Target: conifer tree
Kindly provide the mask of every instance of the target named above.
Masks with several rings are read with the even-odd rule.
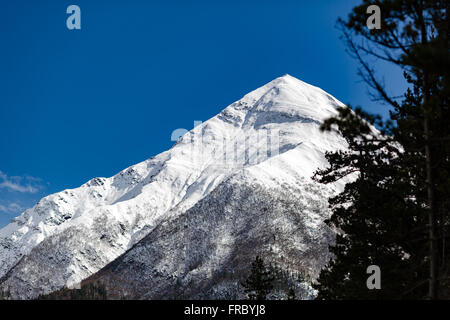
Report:
[[[409,199],[410,189],[409,179],[405,179],[401,159],[402,150],[391,134],[392,130],[390,124],[383,125],[379,117],[375,117],[365,113],[361,109],[340,108],[338,117],[325,121],[322,130],[339,130],[347,140],[349,150],[329,153],[325,155],[331,166],[316,172],[314,179],[322,183],[335,182],[353,176],[353,181],[347,182],[344,191],[329,201],[333,214],[327,223],[337,231],[336,243],[329,248],[334,257],[320,275],[317,287],[319,299],[394,299],[423,297],[423,291],[411,290],[424,273],[423,263],[424,253],[419,254],[410,247],[416,237],[420,237],[420,232],[414,231],[421,223],[422,212],[413,199]],[[368,290],[366,283],[367,275],[366,270],[369,265],[377,265],[381,267],[383,276],[382,290]],[[373,127],[377,123],[381,132],[376,132]]]
[[[336,181],[353,173],[358,175],[357,179],[346,186],[344,192],[329,201],[334,214],[328,222],[339,232],[334,246],[330,248],[335,257],[320,275],[318,282],[319,298],[424,298],[435,299],[448,291],[448,242],[450,183],[450,131],[448,127],[450,87],[449,0],[384,0],[372,1],[364,0],[360,6],[355,7],[346,21],[338,20],[350,53],[357,59],[361,67],[359,73],[372,90],[373,97],[393,107],[391,118],[396,125],[381,123],[379,117],[370,116],[359,110],[340,109],[338,117],[325,123],[323,129],[332,131],[332,125],[338,126],[349,143],[350,151],[326,154],[331,167],[316,173],[315,180],[325,183]],[[410,87],[401,99],[393,98],[377,78],[374,68],[367,62],[369,57],[391,63],[401,68]],[[365,287],[365,268],[371,264],[378,264],[383,271],[383,290],[368,291]],[[382,21],[381,28],[370,30],[367,26],[367,8],[371,5],[377,5],[381,8]],[[382,138],[372,133],[367,123],[377,124],[382,130]]]
[[[263,260],[258,256],[256,256],[255,260],[252,264],[250,275],[240,284],[244,287],[244,291],[247,295],[249,300],[266,300],[267,295],[270,293],[273,288],[272,281],[273,283],[274,278],[271,273],[268,269],[264,264]]]
[[[295,291],[293,288],[290,288],[288,292],[288,297],[287,295],[288,300],[296,300],[296,296]]]

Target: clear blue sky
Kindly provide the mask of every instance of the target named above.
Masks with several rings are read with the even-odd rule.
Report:
[[[144,160],[171,147],[170,134],[176,128],[192,129],[194,120],[206,120],[246,93],[285,73],[322,88],[343,102],[362,106],[369,111],[387,115],[387,108],[369,101],[366,88],[356,74],[356,64],[346,53],[335,24],[338,17],[345,17],[358,0],[284,1],[152,1],[136,0],[118,1],[82,0],[60,1],[11,0],[0,2],[0,227],[47,194],[78,186],[96,176],[110,176],[127,167]],[[66,25],[66,7],[76,3],[81,9],[81,30],[67,30]],[[401,89],[399,72],[380,65],[387,85],[395,95]]]

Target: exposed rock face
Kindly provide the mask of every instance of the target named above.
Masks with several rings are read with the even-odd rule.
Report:
[[[110,178],[95,178],[78,188],[47,196],[0,231],[0,290],[9,290],[13,297],[27,299],[67,286],[73,286],[102,269],[95,277],[117,284],[126,295],[141,298],[216,298],[237,296],[236,276],[248,267],[257,252],[285,269],[305,272],[314,278],[328,257],[327,244],[333,237],[322,221],[328,216],[327,197],[341,189],[343,184],[324,186],[315,184],[310,178],[315,170],[326,165],[325,152],[347,148],[344,139],[338,134],[320,132],[319,126],[324,119],[335,114],[341,103],[320,89],[286,75],[255,90],[183,136],[171,149],[125,170]]]

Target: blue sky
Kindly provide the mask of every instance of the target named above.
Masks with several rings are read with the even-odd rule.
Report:
[[[93,177],[108,176],[165,150],[171,146],[170,133],[177,128],[192,129],[194,120],[205,121],[246,93],[286,73],[320,87],[345,103],[363,106],[366,110],[387,115],[387,107],[371,102],[365,86],[356,75],[357,65],[346,53],[335,24],[338,17],[345,17],[358,0],[284,1],[126,1],[74,0],[69,2],[59,0],[49,1],[0,1],[0,227],[44,196],[64,189],[77,187]],[[385,77],[386,85],[394,95],[402,90],[400,72],[380,64],[377,68]],[[66,7],[76,3],[81,9],[81,30],[68,30],[66,26]]]

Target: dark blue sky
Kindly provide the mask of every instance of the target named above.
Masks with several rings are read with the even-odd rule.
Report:
[[[192,129],[194,120],[206,120],[246,93],[285,73],[322,88],[343,102],[362,106],[372,112],[387,114],[387,108],[369,101],[366,88],[356,74],[356,63],[346,53],[335,24],[338,17],[345,17],[358,0],[284,1],[178,1],[105,1],[93,0],[53,1],[0,1],[0,226],[47,194],[78,186],[95,176],[110,176],[127,167],[171,147],[170,134],[176,128]],[[81,9],[81,30],[67,30],[66,25],[66,7],[76,3]],[[402,88],[399,72],[384,66],[378,66],[393,94]]]

